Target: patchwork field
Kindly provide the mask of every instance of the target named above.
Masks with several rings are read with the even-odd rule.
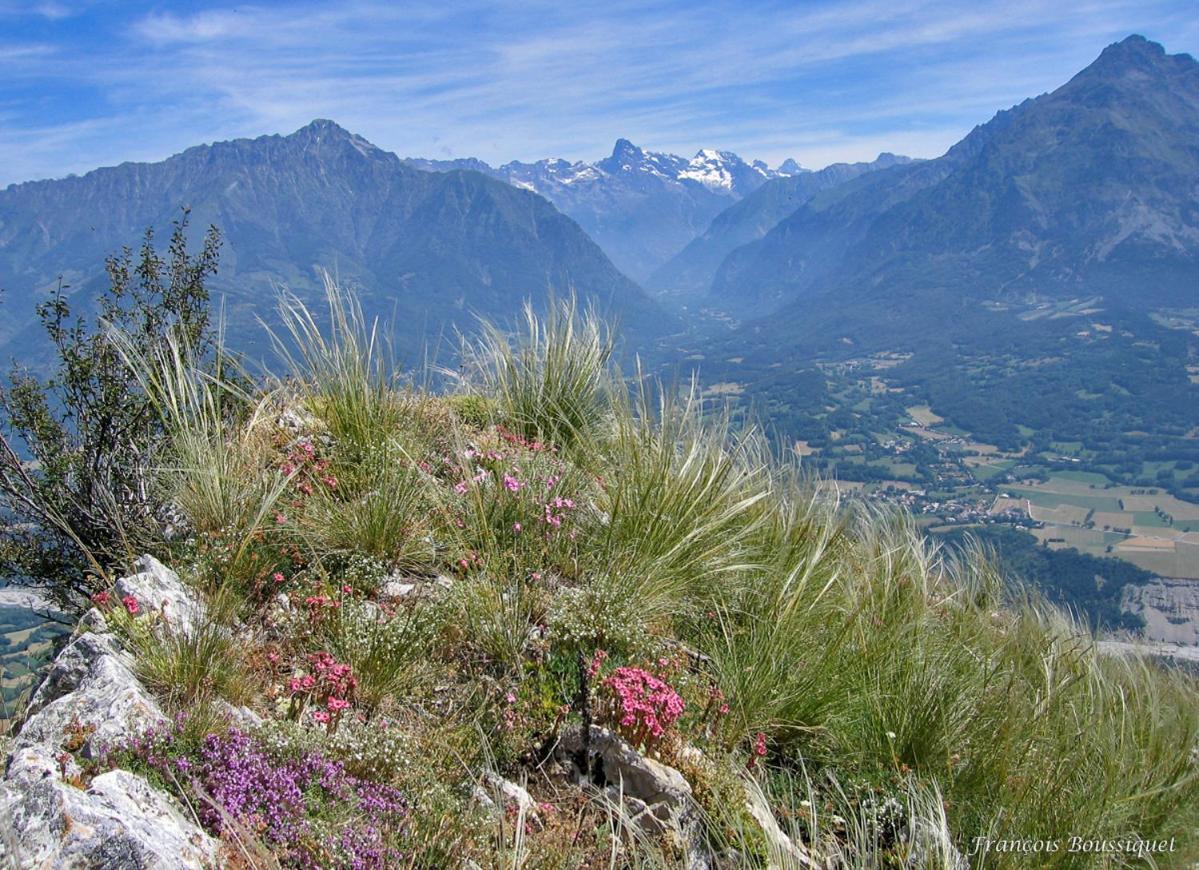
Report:
[[[994,514],[1013,508],[1028,512],[1032,518],[1046,525],[1032,532],[1052,548],[1072,547],[1093,555],[1115,555],[1163,577],[1199,579],[1199,506],[1182,501],[1159,490],[1106,485],[1103,476],[1084,472],[1064,472],[1042,483],[1007,486],[992,508]]]
[[[49,658],[54,641],[67,630],[64,626],[46,620],[36,612],[25,606],[9,604],[6,596],[0,596],[0,724],[17,713],[24,698],[32,688],[40,668]]]

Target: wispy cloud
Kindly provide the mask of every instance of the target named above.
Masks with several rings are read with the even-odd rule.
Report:
[[[945,0],[918,0],[912,4],[859,0],[794,3],[783,0],[617,2],[589,8],[550,2],[379,2],[172,5],[171,11],[141,3],[35,4],[15,11],[0,0],[0,13],[24,23],[10,40],[0,40],[0,107],[0,183],[79,170],[126,159],[162,157],[203,140],[292,130],[317,116],[330,117],[398,154],[478,156],[493,162],[541,157],[594,158],[620,135],[649,147],[684,152],[719,146],[775,162],[792,155],[809,165],[868,157],[882,149],[933,157],[1000,108],[1059,85],[1110,42],[1136,31],[1164,41],[1170,51],[1195,50],[1199,35],[1188,5],[1177,0],[1087,0],[1078,4],[1007,0],[989,6]]]

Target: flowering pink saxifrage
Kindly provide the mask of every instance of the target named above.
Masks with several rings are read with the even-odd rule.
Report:
[[[615,704],[615,713],[620,730],[635,745],[648,743],[661,737],[684,713],[685,701],[670,685],[641,668],[627,666],[618,668],[602,682],[611,693]]]

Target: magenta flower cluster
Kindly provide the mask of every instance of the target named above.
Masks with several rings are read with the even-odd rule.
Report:
[[[196,796],[202,824],[217,835],[231,820],[249,829],[271,847],[279,848],[287,862],[302,867],[323,866],[325,856],[336,855],[336,865],[362,870],[394,866],[403,858],[395,844],[404,833],[409,804],[400,791],[388,785],[360,779],[346,773],[341,763],[312,751],[280,759],[273,758],[256,738],[237,729],[205,735],[197,753],[189,753],[176,741],[183,723],[179,719],[174,727],[150,732],[129,746],[132,754],[166,776],[189,787]],[[348,812],[348,820],[334,830],[323,830],[312,822],[321,805]],[[323,856],[319,862],[311,847]]]
[[[288,688],[292,694],[293,710],[297,710],[308,702],[312,701],[325,708],[315,710],[312,715],[315,720],[325,725],[332,731],[343,713],[352,706],[352,698],[358,684],[350,665],[337,662],[331,654],[323,651],[307,656],[313,667],[314,674],[302,674],[292,677],[288,682]]]
[[[646,745],[660,738],[683,714],[685,707],[684,699],[668,684],[642,668],[625,666],[618,668],[603,680],[603,685],[610,694],[614,706],[613,713],[622,734],[634,745]]]

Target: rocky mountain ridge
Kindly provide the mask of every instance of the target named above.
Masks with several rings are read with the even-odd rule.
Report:
[[[544,196],[581,225],[622,270],[641,282],[703,231],[717,214],[772,179],[806,175],[808,171],[789,159],[773,170],[760,160],[747,162],[734,152],[703,148],[690,158],[642,149],[623,137],[616,142],[610,156],[594,162],[546,159],[530,163],[514,161],[495,167],[473,158],[450,160],[408,159],[407,164],[430,171],[475,170]]]
[[[136,240],[149,225],[163,233],[184,207],[190,207],[193,230],[216,224],[223,234],[221,269],[212,289],[226,300],[226,317],[234,342],[255,330],[255,317],[271,320],[277,288],[282,285],[309,300],[322,292],[321,269],[328,269],[358,289],[368,312],[396,325],[396,340],[411,357],[419,357],[421,346],[474,326],[476,315],[510,319],[528,297],[540,308],[551,293],[573,293],[639,332],[671,321],[639,287],[622,274],[579,226],[538,195],[472,171],[421,172],[330,121],[321,120],[287,136],[267,136],[199,146],[156,164],[123,164],[71,178],[14,185],[0,192],[0,280],[9,314],[0,328],[0,344],[8,355],[31,358],[43,339],[33,319],[33,303],[47,297],[61,275],[70,287],[68,295],[83,311],[103,280],[105,257]]]

